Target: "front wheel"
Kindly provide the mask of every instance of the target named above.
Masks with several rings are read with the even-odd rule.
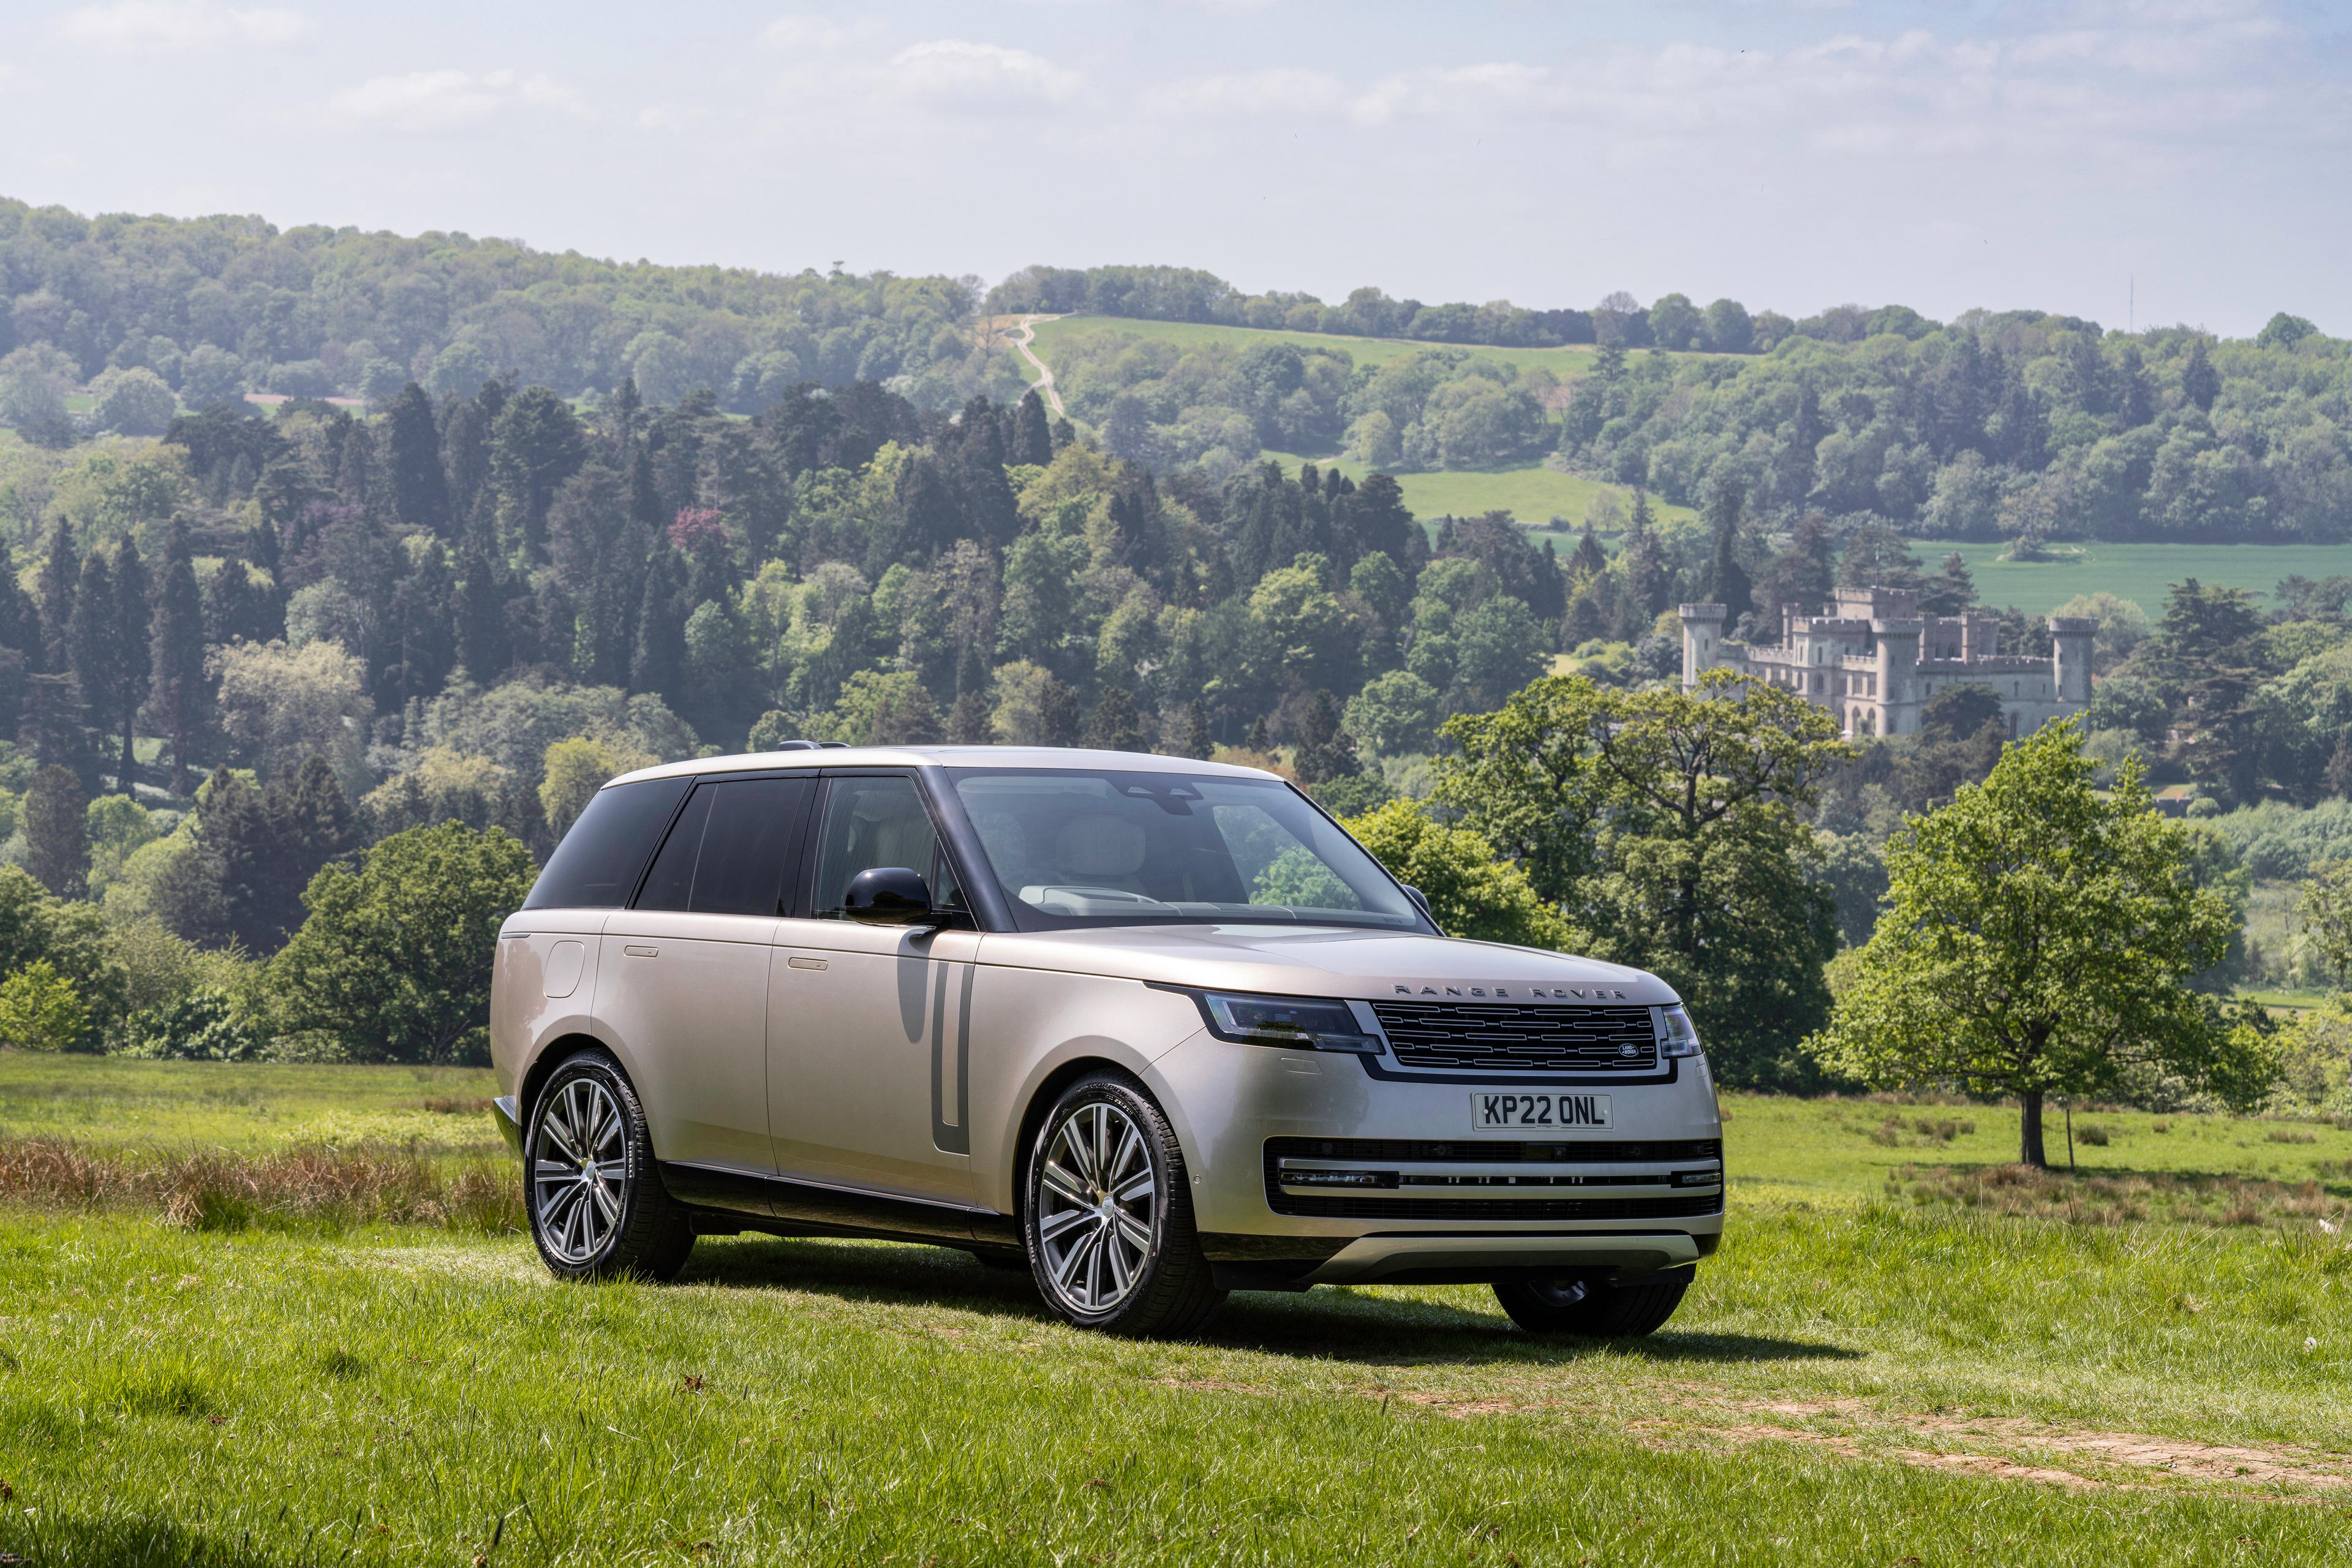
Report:
[[[542,1085],[529,1113],[524,1132],[525,1199],[533,1239],[548,1268],[560,1278],[587,1280],[627,1277],[668,1280],[682,1268],[695,1238],[688,1216],[660,1184],[643,1109],[617,1063],[600,1050],[582,1052],[561,1064]]]
[[[1518,1279],[1496,1282],[1492,1289],[1506,1311],[1524,1330],[1538,1334],[1610,1339],[1643,1338],[1664,1325],[1675,1310],[1695,1277],[1695,1268],[1686,1266],[1617,1283],[1569,1278]]]
[[[1165,1116],[1139,1084],[1122,1075],[1105,1073],[1081,1079],[1063,1094],[1045,1119],[1028,1163],[1023,1227],[1032,1272],[1049,1308],[1075,1326],[1135,1336],[1183,1336],[1201,1326],[1223,1300],[1197,1238],[1182,1152]]]

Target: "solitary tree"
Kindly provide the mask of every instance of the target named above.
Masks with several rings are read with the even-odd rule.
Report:
[[[2045,1096],[2114,1093],[2135,1070],[2161,1069],[2242,1104],[2261,1097],[2276,1066],[2252,1029],[2234,1028],[2182,983],[2223,955],[2233,921],[2227,900],[2193,885],[2186,829],[2154,814],[2137,757],[2126,759],[2109,795],[2097,792],[2072,719],[2011,745],[1984,784],[1962,788],[1950,805],[1906,823],[1887,847],[1888,902],[1827,1027],[1807,1044],[1832,1069],[1873,1083],[1951,1081],[1974,1093],[2015,1095],[2022,1108],[2020,1161],[2044,1167],[2042,1110]]]

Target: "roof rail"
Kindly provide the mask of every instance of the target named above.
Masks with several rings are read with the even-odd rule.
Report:
[[[778,742],[770,749],[781,752],[798,751],[820,749],[821,742],[804,739],[793,739]]]

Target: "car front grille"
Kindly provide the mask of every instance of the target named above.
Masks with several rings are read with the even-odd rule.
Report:
[[[1398,1063],[1406,1068],[1486,1071],[1507,1070],[1632,1072],[1654,1070],[1659,1062],[1652,1012],[1647,1006],[1465,1005],[1399,1001],[1377,1001],[1370,1004]]]

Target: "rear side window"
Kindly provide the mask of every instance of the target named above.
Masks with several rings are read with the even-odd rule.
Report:
[[[601,789],[570,828],[534,885],[523,908],[617,908],[626,902],[656,840],[691,781],[686,778],[661,778]]]
[[[787,862],[811,784],[802,779],[760,778],[704,781],[685,805],[654,864],[635,906],[641,910],[776,916]]]

